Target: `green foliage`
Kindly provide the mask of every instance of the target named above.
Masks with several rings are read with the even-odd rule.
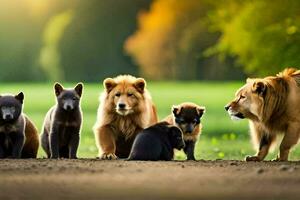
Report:
[[[147,8],[151,2],[151,0],[92,0],[86,1],[77,1],[70,5],[74,11],[74,17],[71,23],[66,29],[59,47],[61,58],[61,64],[67,81],[99,81],[109,76],[115,76],[121,73],[132,74],[138,75],[138,70],[131,62],[128,56],[124,55],[123,44],[126,39],[136,28],[136,15],[142,10]]]
[[[71,22],[74,14],[72,10],[68,10],[56,15],[50,19],[44,31],[44,45],[41,49],[40,58],[40,64],[43,69],[46,73],[48,77],[49,80],[64,80],[64,74],[60,61],[60,55],[58,50],[59,44],[66,28]]]
[[[0,8],[0,69],[1,67],[0,81],[28,81],[59,80],[64,79],[70,81],[98,81],[108,76],[113,76],[122,73],[126,73],[137,74],[137,69],[131,62],[129,57],[124,54],[123,45],[125,40],[136,28],[136,17],[138,12],[147,8],[152,0],[90,0],[86,1],[74,0],[69,1],[51,0],[45,0],[41,1],[37,0],[11,0],[13,1],[0,0],[1,7]]]
[[[1,71],[0,76],[0,80],[9,80],[11,81],[18,80],[22,81],[30,78],[34,78],[35,54],[38,52],[40,43],[35,39],[38,38],[40,25],[39,21],[33,19],[30,13],[26,12],[26,5],[18,5],[18,2],[14,1],[7,1],[1,0],[0,3],[0,47],[0,67]],[[30,21],[32,28],[27,28]]]
[[[300,62],[299,51],[300,53],[300,36],[299,32],[300,22],[299,10],[300,6],[300,2],[296,0],[285,1],[281,0],[272,0],[254,1],[248,0],[244,1],[234,0],[232,1],[222,1],[223,3],[217,4],[215,12],[210,16],[216,30],[219,30],[222,34],[217,45],[209,52],[218,52],[222,54],[226,54],[237,58],[238,63],[243,66],[248,73],[259,75],[275,74],[286,67],[294,66],[298,66]]]
[[[153,2],[148,12],[141,13],[138,18],[139,26],[137,31],[126,40],[125,49],[128,54],[132,56],[134,61],[139,67],[142,75],[148,78],[155,79],[201,79],[209,78],[218,79],[218,76],[225,78],[234,74],[233,70],[229,71],[229,66],[227,62],[220,63],[217,57],[206,58],[203,54],[205,50],[216,42],[218,34],[210,32],[207,23],[206,16],[211,7],[206,1],[202,0],[176,1],[172,0],[158,0]]]
[[[109,76],[114,76],[122,73],[140,75],[150,79],[170,79],[179,80],[195,79],[208,80],[241,79],[245,77],[243,72],[252,76],[261,76],[277,73],[285,67],[298,67],[300,60],[300,36],[299,32],[300,20],[299,14],[300,4],[299,0],[256,0],[222,0],[218,1],[206,0],[188,0],[184,1],[166,0],[91,0],[87,1],[73,0],[69,1],[49,0],[40,1],[36,0],[12,1],[0,0],[1,5],[0,10],[0,64],[1,70],[0,81],[34,81],[53,80],[80,81],[98,81]],[[240,67],[238,70],[235,65]]]

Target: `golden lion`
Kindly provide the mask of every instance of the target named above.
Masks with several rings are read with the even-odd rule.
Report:
[[[267,155],[271,145],[275,142],[276,135],[281,134],[285,135],[280,145],[279,153],[275,161],[287,161],[290,149],[297,143],[300,135],[300,70],[288,68],[275,76],[271,76],[261,79],[247,79],[247,83],[236,92],[236,98],[228,104],[225,107],[232,119],[241,119],[246,118],[250,120],[250,129],[253,142],[257,150],[257,154],[253,156],[247,156],[245,161],[262,161]]]

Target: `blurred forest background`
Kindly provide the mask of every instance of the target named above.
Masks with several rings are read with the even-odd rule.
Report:
[[[261,76],[275,73],[287,66],[298,66],[300,59],[300,0],[187,0],[183,1],[175,0],[72,0],[65,1],[56,0],[0,0],[0,70],[0,82],[11,81],[43,81],[47,80],[100,82],[105,77],[125,73],[142,76],[151,80],[239,80],[247,76]]]

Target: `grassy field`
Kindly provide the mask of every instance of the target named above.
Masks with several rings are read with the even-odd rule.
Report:
[[[249,138],[247,120],[237,122],[231,121],[224,109],[224,105],[233,98],[235,91],[243,84],[239,82],[229,83],[188,82],[149,82],[148,87],[152,94],[153,99],[157,107],[160,119],[162,119],[170,113],[172,105],[187,101],[191,101],[206,107],[206,112],[202,120],[203,126],[203,130],[201,138],[196,147],[196,155],[197,159],[243,159],[245,155],[253,154],[254,152],[250,143]],[[0,88],[0,93],[16,93],[22,90],[25,94],[25,104],[24,109],[25,113],[30,116],[41,131],[41,129],[45,113],[55,102],[55,100],[52,88],[52,84],[2,84]],[[83,124],[81,141],[79,149],[79,157],[88,157],[92,158],[97,156],[97,150],[95,143],[92,127],[96,119],[96,113],[98,105],[98,96],[103,89],[102,84],[85,84],[84,94],[82,101],[82,107],[84,115],[84,120]],[[292,153],[291,159],[300,159],[300,150]],[[177,159],[184,159],[183,152],[177,152]],[[44,156],[44,152],[40,148],[39,155],[40,157]],[[275,153],[268,155],[269,159],[273,158]],[[74,84],[66,84],[66,86],[72,87]]]

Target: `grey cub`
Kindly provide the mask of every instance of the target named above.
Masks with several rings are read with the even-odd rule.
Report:
[[[66,158],[77,159],[77,150],[79,145],[80,137],[80,133],[82,121],[82,112],[80,106],[80,100],[82,95],[83,87],[83,83],[78,83],[75,88],[69,89],[64,89],[62,85],[57,82],[54,87],[57,103],[47,113],[44,121],[43,130],[41,137],[42,148],[43,148],[49,158]]]

